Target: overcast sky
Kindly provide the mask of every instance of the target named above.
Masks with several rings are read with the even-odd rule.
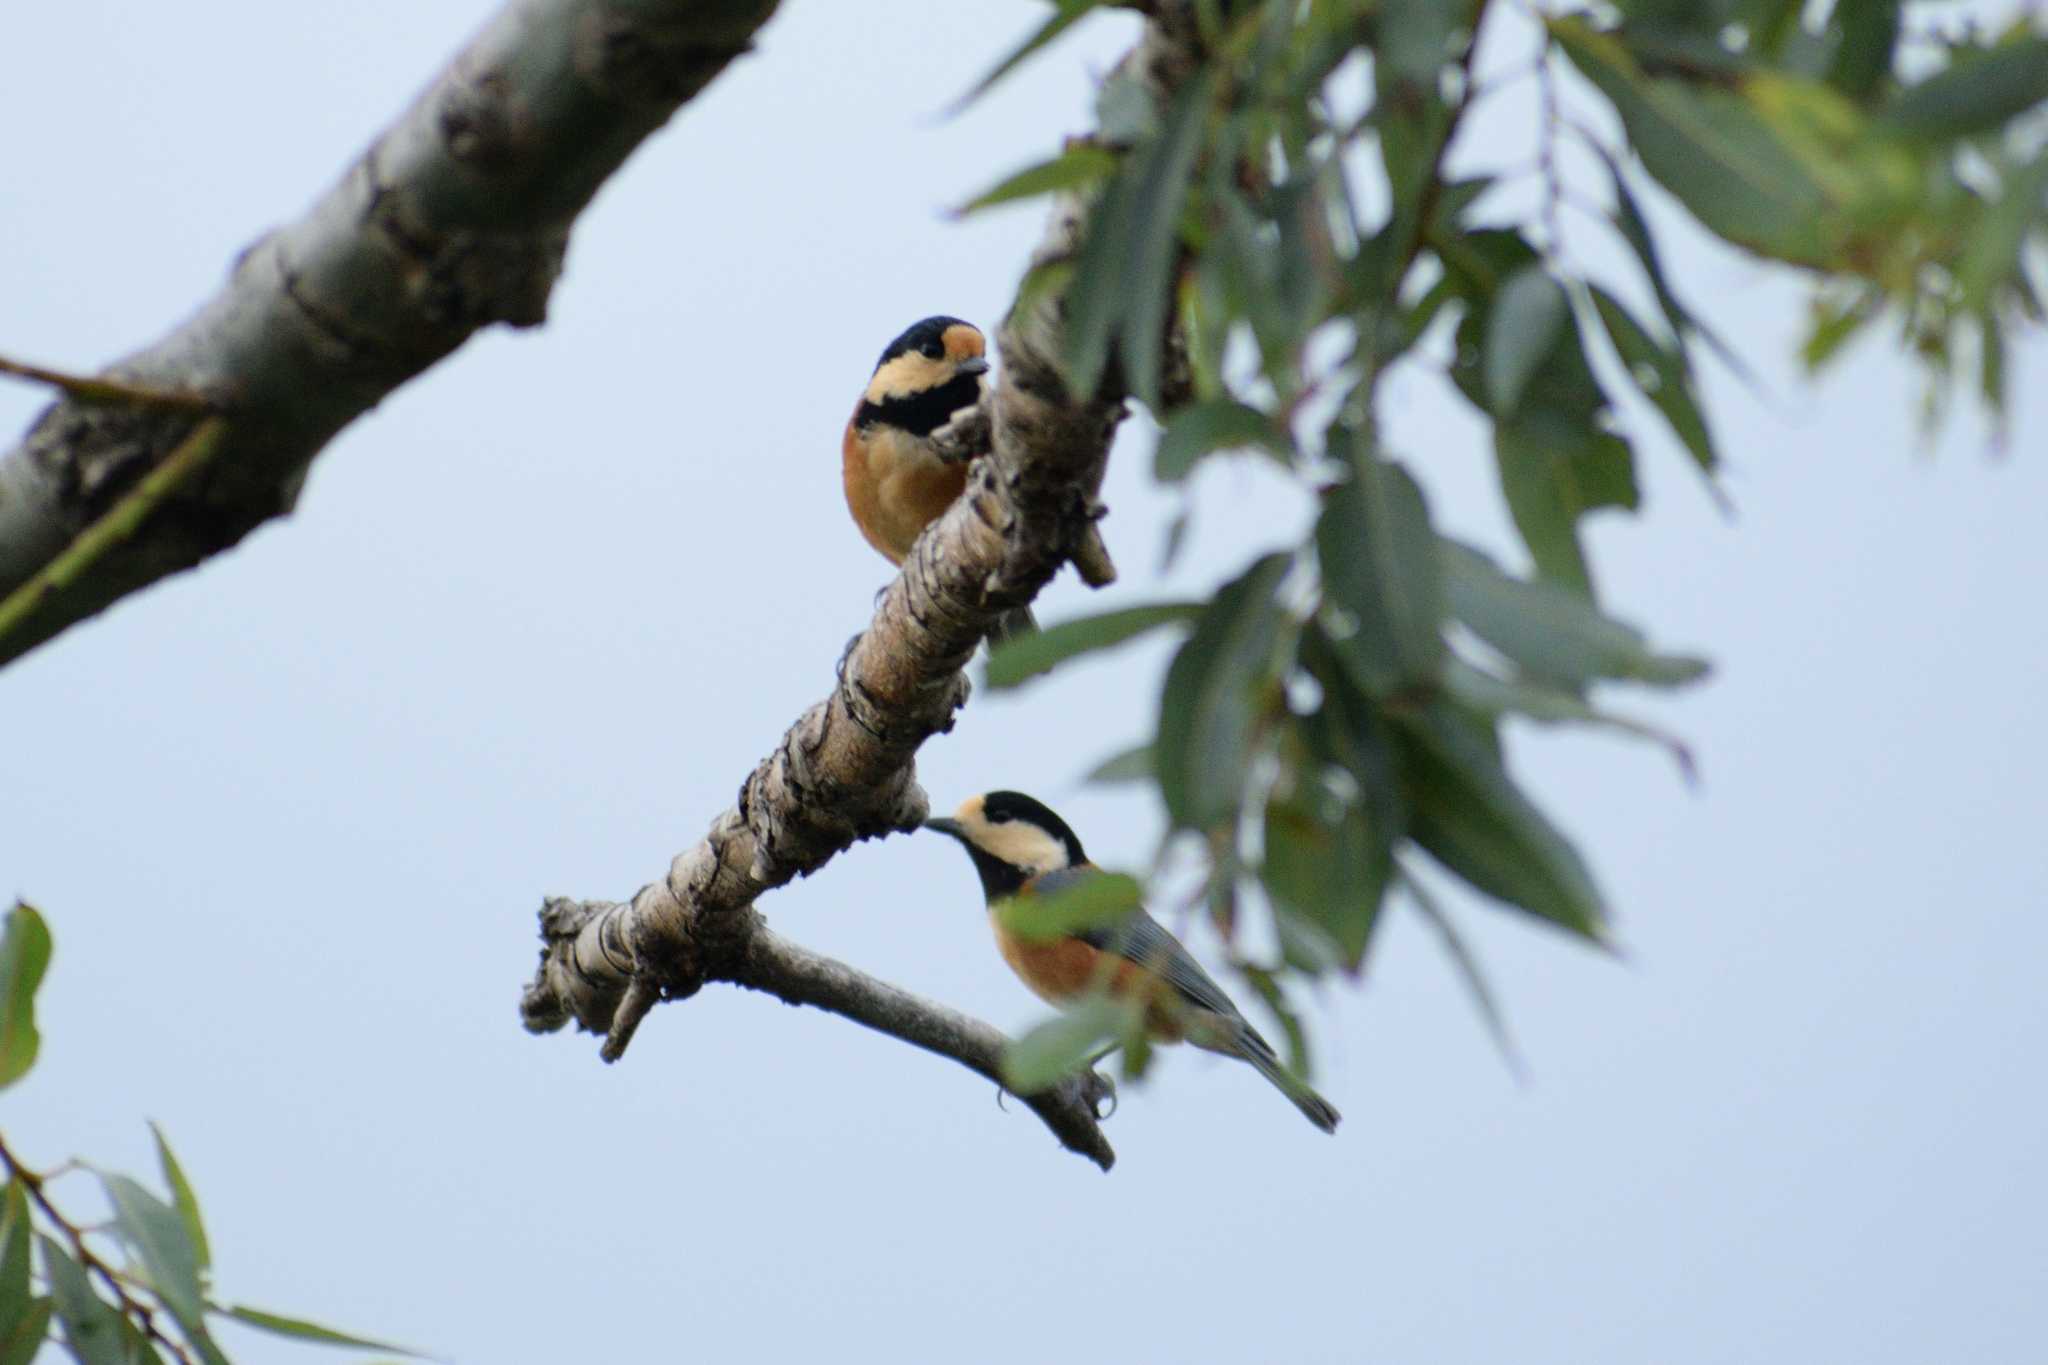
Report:
[[[0,672],[0,889],[35,899],[56,933],[38,1070],[0,1105],[0,1127],[31,1159],[149,1169],[148,1118],[164,1124],[206,1206],[222,1295],[419,1345],[461,1362],[675,1359],[1345,1361],[2020,1360],[2048,1337],[2043,822],[2048,347],[2034,336],[2012,356],[2016,437],[2002,458],[1968,419],[1921,446],[1913,375],[1878,342],[1808,389],[1789,365],[1803,307],[1795,280],[1709,247],[1664,203],[1672,273],[1766,378],[1765,394],[1710,372],[1737,516],[1720,517],[1660,428],[1643,444],[1644,517],[1601,521],[1591,541],[1610,603],[1668,644],[1713,655],[1714,680],[1664,705],[1617,698],[1693,742],[1704,781],[1688,791],[1658,751],[1597,736],[1516,733],[1519,767],[1581,844],[1617,908],[1627,961],[1605,959],[1468,899],[1456,906],[1503,999],[1531,1074],[1507,1073],[1428,932],[1397,914],[1360,989],[1331,988],[1315,1010],[1323,1089],[1347,1117],[1327,1139],[1241,1065],[1172,1054],[1108,1125],[1121,1161],[1105,1178],[966,1071],[831,1018],[718,988],[652,1016],[621,1066],[603,1067],[590,1037],[524,1035],[516,1017],[543,893],[624,897],[693,841],[831,672],[888,571],[844,520],[838,431],[883,341],[928,312],[996,320],[1040,226],[1031,208],[955,225],[940,212],[1087,124],[1087,94],[1132,30],[1098,20],[962,119],[938,111],[1044,11],[1034,3],[866,5],[789,0],[758,45],[611,182],[578,229],[546,329],[484,336],[348,430],[319,461],[297,514]],[[88,369],[154,338],[216,288],[236,250],[318,194],[484,18],[486,0],[72,2],[15,7],[1,51],[0,353]],[[1078,785],[1092,761],[1144,734],[1165,655],[1154,645],[968,710],[919,760],[936,806],[995,785],[1031,790],[1068,814],[1099,861],[1141,864],[1163,823],[1152,797]],[[991,950],[971,867],[947,841],[867,844],[762,904],[779,931],[1010,1028],[1040,1015]],[[1200,479],[1192,549],[1171,581],[1153,572],[1174,501],[1148,487],[1150,424],[1127,423],[1105,489],[1123,582],[1097,598],[1064,575],[1039,603],[1045,619],[1210,584],[1300,527],[1294,494],[1242,462]],[[1441,523],[1509,550],[1483,430],[1424,376],[1390,389],[1390,439],[1426,481]],[[1529,107],[1504,94],[1462,150],[1471,165],[1526,157]],[[0,388],[0,429],[18,430],[43,396]],[[233,1334],[238,1360],[320,1357]]]

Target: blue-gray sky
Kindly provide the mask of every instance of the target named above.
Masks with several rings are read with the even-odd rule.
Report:
[[[1668,704],[1636,705],[1694,743],[1705,777],[1689,792],[1656,750],[1593,735],[1516,734],[1519,765],[1584,848],[1618,909],[1627,960],[1607,960],[1469,900],[1457,907],[1505,1002],[1531,1077],[1507,1074],[1429,934],[1397,914],[1361,989],[1331,988],[1316,1009],[1323,1087],[1348,1119],[1325,1139],[1239,1065],[1174,1054],[1109,1124],[1121,1162],[1104,1178],[964,1071],[833,1019],[718,988],[657,1013],[616,1068],[584,1037],[528,1038],[516,1023],[541,894],[624,895],[661,872],[830,676],[887,572],[843,518],[837,433],[882,342],[927,312],[996,319],[1040,225],[1029,209],[953,224],[940,211],[1085,125],[1088,89],[1130,35],[1123,19],[1096,21],[964,118],[938,111],[1043,12],[1028,2],[881,8],[790,0],[758,44],[607,187],[579,230],[545,330],[485,337],[348,431],[321,460],[296,515],[1,672],[0,889],[36,899],[56,931],[39,1070],[8,1097],[0,1124],[32,1158],[148,1168],[147,1117],[166,1126],[206,1204],[223,1294],[484,1362],[689,1358],[1663,1361],[2021,1359],[2048,1333],[2048,1117],[2033,1051],[2047,1025],[2042,689],[2047,345],[2014,352],[2015,439],[2002,459],[1968,420],[1921,448],[1912,375],[1882,342],[1860,346],[1815,389],[1793,377],[1799,289],[1660,213],[1676,278],[1767,378],[1764,396],[1710,373],[1738,516],[1722,519],[1661,430],[1644,444],[1645,516],[1601,521],[1591,539],[1611,604],[1668,643],[1711,653],[1715,679]],[[153,337],[215,287],[236,249],[320,191],[490,10],[484,0],[156,7],[78,0],[15,13],[0,62],[10,173],[0,181],[2,352],[87,369]],[[1052,800],[1105,862],[1142,863],[1162,824],[1150,797],[1078,786],[1091,761],[1141,735],[1165,657],[1156,645],[969,709],[920,759],[935,804],[1003,784]],[[942,840],[867,844],[763,904],[779,930],[1009,1027],[1039,1014],[990,949],[971,870]],[[1152,571],[1174,503],[1148,486],[1150,425],[1140,416],[1122,436],[1106,492],[1123,583],[1097,599],[1064,576],[1040,603],[1046,619],[1210,583],[1299,526],[1295,495],[1245,464],[1200,479],[1192,551],[1170,581]],[[1482,430],[1421,373],[1390,391],[1390,431],[1451,528],[1508,547]],[[1528,106],[1504,94],[1462,151],[1476,164],[1525,156]],[[17,429],[42,396],[7,387],[0,426]],[[318,1358],[237,1336],[238,1359]]]

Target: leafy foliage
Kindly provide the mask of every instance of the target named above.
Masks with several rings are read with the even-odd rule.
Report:
[[[48,1187],[56,1176],[31,1171],[0,1141],[0,1299],[0,1365],[27,1365],[48,1342],[58,1342],[82,1365],[150,1365],[169,1360],[224,1365],[228,1358],[211,1336],[210,1322],[225,1317],[285,1338],[407,1355],[412,1352],[255,1308],[222,1306],[210,1296],[211,1252],[194,1190],[160,1129],[153,1128],[168,1201],[126,1175],[98,1173],[113,1217],[105,1229],[85,1227],[61,1214]],[[51,936],[36,911],[17,901],[0,936],[0,1019],[8,1020],[8,1082],[19,1079],[34,1062],[33,998],[51,954]]]
[[[983,197],[1011,199],[1021,182],[1093,198],[1087,233],[1067,277],[1067,381],[1078,392],[1117,382],[1160,421],[1156,477],[1184,481],[1213,453],[1252,448],[1292,471],[1321,502],[1311,537],[1233,575],[1195,617],[1168,670],[1154,739],[1098,768],[1099,780],[1156,779],[1174,830],[1207,856],[1211,915],[1228,936],[1247,892],[1269,908],[1282,960],[1239,967],[1294,1031],[1284,992],[1290,975],[1360,969],[1388,893],[1400,888],[1438,930],[1495,1027],[1499,1013],[1445,914],[1406,868],[1426,860],[1492,900],[1599,944],[1609,915],[1592,876],[1562,830],[1518,785],[1499,736],[1503,718],[1611,726],[1664,743],[1688,767],[1684,746],[1599,704],[1596,688],[1681,686],[1704,675],[1703,660],[1661,651],[1603,611],[1582,531],[1588,515],[1638,508],[1638,437],[1622,416],[1640,398],[1712,487],[1720,459],[1698,380],[1701,349],[1743,367],[1674,290],[1641,200],[1649,181],[1725,242],[1808,273],[1815,303],[1803,358],[1817,368],[1878,319],[1891,317],[1928,374],[1928,413],[1938,413],[1959,357],[1975,355],[1981,401],[2003,413],[2003,337],[2042,314],[2034,276],[2048,238],[2048,39],[2019,20],[2002,33],[1909,34],[1899,4],[1638,0],[1529,13],[1484,0],[1209,0],[1193,5],[1202,60],[1162,90],[1122,67],[1102,85],[1098,134]],[[1535,571],[1523,577],[1436,530],[1426,490],[1379,432],[1380,382],[1400,364],[1438,367],[1490,426],[1502,497]],[[1452,176],[1445,151],[1474,104],[1517,80],[1540,83],[1546,208],[1522,221],[1488,220],[1477,209],[1504,175]],[[1638,312],[1635,283],[1590,277],[1562,252],[1553,214],[1590,214],[1633,255],[1654,310]],[[1542,49],[1525,74],[1479,86],[1470,67],[1478,30],[1520,21]],[[1043,647],[1063,660],[1163,618],[1092,618]],[[1563,186],[1556,148],[1568,139],[1608,170],[1604,185]],[[1095,7],[1070,0],[997,74]],[[1106,1015],[1061,1033],[1069,1059],[1112,1034]],[[1040,670],[998,655],[1004,684]],[[1370,70],[1370,106],[1355,110],[1359,71]],[[1560,114],[1560,86],[1592,117]]]

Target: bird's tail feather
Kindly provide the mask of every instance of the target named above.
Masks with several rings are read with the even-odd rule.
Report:
[[[1279,1090],[1318,1128],[1333,1134],[1341,1118],[1339,1111],[1306,1083],[1289,1070],[1265,1040],[1247,1025],[1240,1038],[1238,1054]]]

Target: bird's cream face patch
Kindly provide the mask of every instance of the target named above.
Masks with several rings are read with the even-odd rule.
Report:
[[[967,324],[957,324],[947,328],[942,337],[943,354],[935,359],[917,350],[910,350],[891,358],[876,370],[864,394],[865,400],[878,405],[890,399],[907,398],[942,387],[957,377],[960,363],[985,356],[985,341],[979,330]]]
[[[990,821],[985,813],[983,796],[977,795],[964,802],[954,816],[969,841],[990,855],[1011,866],[1035,875],[1066,868],[1071,864],[1066,846],[1058,837],[1026,820]]]

